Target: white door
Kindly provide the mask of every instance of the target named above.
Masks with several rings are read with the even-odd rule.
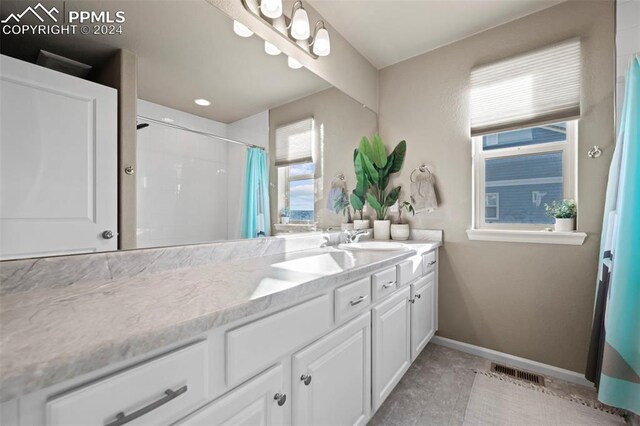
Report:
[[[7,259],[117,250],[117,90],[6,56],[0,56],[1,123],[0,138],[0,259]],[[109,230],[114,234],[111,239],[103,238],[103,232]]]
[[[411,308],[411,357],[412,361],[415,359],[428,343],[435,333],[435,306],[436,302],[435,291],[435,273],[432,272],[411,285],[412,289]]]
[[[373,402],[374,410],[377,410],[402,377],[409,367],[411,362],[410,353],[410,310],[409,305],[410,287],[408,286],[397,292],[387,300],[373,309]]]
[[[292,380],[293,406],[293,425],[364,425],[369,417],[371,408],[370,397],[371,350],[370,335],[371,315],[367,312],[299,352],[293,356]]]
[[[286,411],[291,403],[284,390],[284,377],[282,365],[277,365],[266,372],[254,378],[188,417],[177,424],[193,426],[211,426],[226,425],[241,426],[284,425],[286,416]]]

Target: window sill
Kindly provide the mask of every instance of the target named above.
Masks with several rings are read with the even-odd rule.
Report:
[[[481,229],[468,229],[467,233],[469,240],[480,241],[511,242],[549,244],[572,245],[582,245],[587,237],[586,233],[577,231],[567,232],[543,231],[513,230]]]

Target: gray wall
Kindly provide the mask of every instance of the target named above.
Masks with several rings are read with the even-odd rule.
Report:
[[[607,1],[570,1],[484,32],[381,70],[379,124],[381,135],[389,147],[406,138],[408,145],[407,159],[398,183],[408,184],[410,171],[421,162],[430,163],[437,178],[442,207],[434,213],[416,216],[412,223],[419,228],[444,228],[445,244],[440,256],[439,335],[572,370],[583,372],[586,363],[597,269],[597,257],[608,168],[612,153],[614,97],[614,3]],[[469,75],[472,67],[550,44],[579,35],[583,43],[582,117],[579,126],[578,171],[578,228],[588,234],[584,246],[569,246],[469,241],[465,232],[471,225],[471,143],[469,133]],[[594,160],[586,158],[586,151],[595,144],[602,146],[605,154]]]
[[[314,116],[317,146],[313,149],[315,158],[322,158],[321,171],[317,175],[322,178],[316,182],[317,193],[315,206],[318,222],[321,227],[339,226],[345,220],[342,215],[326,211],[326,199],[333,177],[338,173],[344,173],[349,190],[355,188],[355,177],[353,169],[352,152],[358,145],[362,136],[372,136],[377,130],[377,115],[336,88],[331,88],[272,109],[269,111],[270,152],[275,152],[275,130],[278,126]],[[277,190],[272,184],[270,193],[272,222],[278,221]],[[277,182],[277,173],[273,162],[275,156],[271,155],[271,165],[270,182]]]

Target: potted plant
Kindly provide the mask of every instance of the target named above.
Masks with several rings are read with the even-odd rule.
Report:
[[[398,209],[399,207],[397,223],[391,224],[391,238],[395,240],[407,240],[410,235],[410,229],[409,224],[404,223],[402,217],[402,213],[405,209],[413,215],[415,215],[415,211],[411,203],[404,201],[398,203]]]
[[[350,230],[354,228],[351,212],[351,208],[349,198],[346,191],[344,189],[336,200],[334,204],[334,208],[337,213],[341,211],[343,215],[347,217],[347,222],[341,224],[341,230]]]
[[[374,239],[386,240],[390,238],[390,222],[387,218],[388,209],[396,203],[400,195],[401,185],[387,190],[391,175],[400,171],[405,158],[406,148],[406,141],[401,141],[387,157],[384,144],[377,133],[370,144],[367,138],[363,137],[359,146],[355,161],[360,163],[368,184],[367,201],[377,214],[374,223]]]
[[[356,178],[356,187],[350,195],[350,203],[354,211],[354,215],[359,215],[359,219],[354,219],[354,229],[370,229],[370,221],[364,219],[364,208],[366,200],[366,195],[368,188],[368,179],[362,163],[362,157],[358,156],[359,152],[357,148],[354,152],[354,167]]]
[[[290,220],[290,209],[287,207],[285,207],[281,209],[279,214],[280,218],[280,223],[283,224],[289,224]]]
[[[560,201],[555,200],[550,204],[545,204],[545,211],[548,216],[555,218],[555,231],[566,232],[574,231],[577,227],[575,222],[577,214],[577,210],[575,201],[570,199],[564,199]]]

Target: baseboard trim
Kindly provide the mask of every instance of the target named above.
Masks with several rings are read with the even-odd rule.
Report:
[[[547,376],[563,380],[569,382],[592,387],[593,383],[589,382],[582,374],[572,371],[505,353],[439,336],[434,336],[431,340],[432,343],[447,347],[494,361],[503,363]]]

